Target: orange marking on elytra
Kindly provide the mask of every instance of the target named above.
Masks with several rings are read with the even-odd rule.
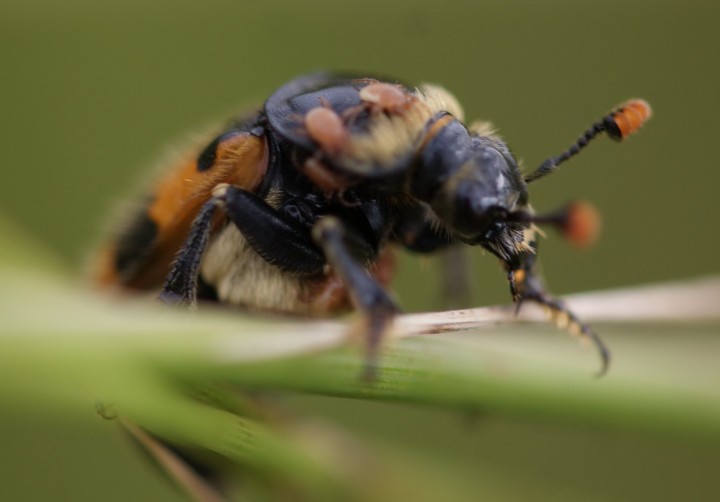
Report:
[[[165,229],[173,226],[175,222],[194,217],[204,202],[210,198],[211,190],[219,183],[229,183],[248,190],[254,190],[264,177],[267,167],[267,153],[263,140],[249,134],[239,134],[224,141],[218,145],[215,163],[211,169],[200,172],[197,169],[195,160],[188,162],[178,171],[170,172],[159,184],[154,191],[155,198],[148,211],[150,217],[158,225],[161,235]]]
[[[211,169],[198,172],[195,158],[163,177],[153,190],[154,198],[147,210],[148,216],[157,226],[157,240],[148,258],[127,282],[130,287],[145,289],[161,284],[168,272],[175,253],[182,247],[193,220],[204,203],[210,199],[212,190],[218,183],[228,183],[249,190],[255,190],[265,175],[268,164],[268,150],[264,139],[248,134],[240,134],[225,141],[219,146],[216,161]]]
[[[101,250],[99,255],[96,260],[92,265],[93,278],[99,285],[106,286],[119,283],[120,279],[115,263],[116,257],[116,250],[114,245]]]

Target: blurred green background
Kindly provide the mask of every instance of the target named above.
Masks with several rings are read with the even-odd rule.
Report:
[[[720,176],[714,146],[720,130],[719,3],[703,1],[485,1],[291,0],[109,2],[4,0],[0,6],[0,131],[3,180],[0,184],[0,210],[79,271],[109,212],[153,169],[154,160],[185,135],[231,115],[236,109],[259,102],[289,78],[317,69],[367,70],[413,82],[439,82],[461,99],[468,118],[491,119],[528,169],[564,149],[601,114],[629,97],[643,97],[653,105],[655,117],[644,130],[621,146],[602,139],[558,173],[531,187],[536,209],[551,209],[570,199],[584,198],[599,206],[604,218],[604,237],[594,249],[579,253],[553,237],[543,243],[542,260],[550,286],[558,293],[620,286],[717,272],[718,220],[717,186]],[[378,440],[443,458],[491,499],[599,500],[641,498],[674,499],[690,486],[700,494],[715,486],[709,479],[720,459],[717,450],[667,440],[499,421],[465,428],[460,417],[433,411],[319,398],[300,400],[295,406],[332,418]],[[8,410],[0,412],[2,499],[173,499],[173,492],[127,450],[113,428],[93,417],[82,424]],[[406,261],[396,291],[409,311],[437,306],[437,265],[414,257]],[[506,286],[494,260],[486,257],[475,264],[476,303],[507,302]]]

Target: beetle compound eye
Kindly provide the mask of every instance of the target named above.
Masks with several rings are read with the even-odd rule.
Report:
[[[639,130],[652,115],[652,110],[648,102],[642,99],[634,99],[625,103],[605,119],[605,124],[608,136],[617,141],[624,139]]]

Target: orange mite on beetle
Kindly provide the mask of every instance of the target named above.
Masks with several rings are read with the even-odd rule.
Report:
[[[611,356],[599,336],[546,290],[537,269],[539,225],[552,225],[581,246],[591,242],[597,233],[597,216],[588,206],[575,202],[548,214],[536,214],[530,206],[528,184],[552,172],[603,133],[618,141],[637,131],[652,115],[648,103],[632,99],[597,121],[568,149],[524,176],[509,146],[494,133],[465,126],[461,110],[452,94],[437,86],[412,87],[395,81],[318,72],[291,81],[274,92],[257,112],[235,118],[201,150],[172,169],[156,184],[137,212],[103,250],[95,279],[103,286],[134,290],[156,290],[165,303],[193,306],[200,300],[215,301],[255,310],[306,315],[324,315],[355,308],[367,319],[367,364],[371,371],[376,363],[379,342],[400,310],[386,288],[393,271],[392,249],[398,247],[419,253],[431,253],[453,245],[479,246],[497,257],[505,270],[514,302],[534,301],[547,308],[557,323],[595,343],[605,372]]]
[[[332,154],[336,154],[343,150],[349,138],[349,134],[342,119],[332,108],[321,107],[317,107],[308,111],[304,117],[304,125],[309,136],[315,141],[322,151]]]
[[[381,110],[387,111],[393,113],[401,113],[403,109],[408,107],[412,101],[413,95],[408,93],[398,85],[381,82],[375,82],[366,86],[359,91],[359,97],[365,103],[371,106],[375,105]]]

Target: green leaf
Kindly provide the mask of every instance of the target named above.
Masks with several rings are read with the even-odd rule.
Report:
[[[383,454],[376,462],[377,448],[365,445],[343,430],[298,417],[278,420],[272,409],[246,396],[270,393],[309,394],[420,404],[431,407],[549,423],[594,426],[623,431],[642,430],[716,443],[720,438],[720,366],[715,363],[718,350],[718,279],[575,297],[578,309],[605,322],[596,326],[616,354],[610,373],[601,379],[593,376],[598,366],[595,353],[576,344],[541,321],[539,312],[527,309],[516,323],[506,307],[403,317],[397,320],[395,338],[386,343],[377,381],[365,382],[359,378],[363,364],[362,343],[347,337],[358,329],[354,321],[309,321],[254,317],[208,308],[194,314],[165,308],[145,299],[109,298],[68,280],[50,258],[15,233],[1,256],[0,325],[0,399],[5,407],[23,407],[43,413],[60,412],[73,416],[85,412],[98,400],[104,416],[118,416],[122,422],[180,445],[207,450],[248,471],[265,491],[281,486],[314,499],[358,498],[367,501],[407,490],[417,472],[405,460],[399,468],[396,454]],[[424,485],[415,498],[433,499],[429,494],[446,493],[457,480],[441,475],[434,489]],[[359,453],[352,461],[342,453],[349,448]],[[6,235],[15,232],[2,222]],[[632,323],[633,311],[641,323]]]

